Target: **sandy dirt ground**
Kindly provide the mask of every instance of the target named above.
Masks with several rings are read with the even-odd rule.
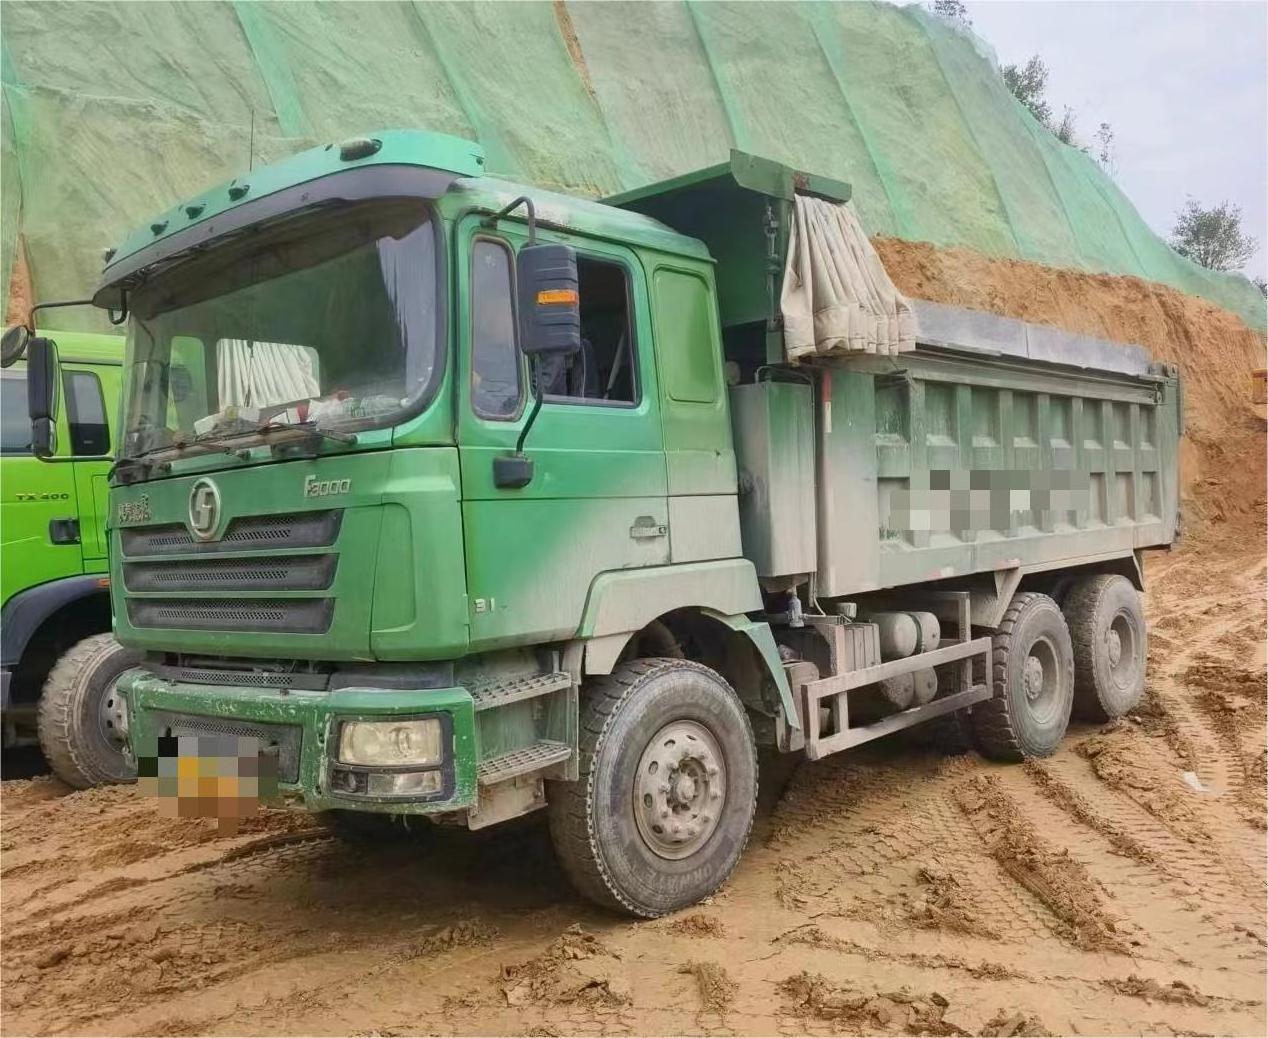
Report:
[[[266,812],[233,836],[219,836],[210,822],[165,819],[131,787],[73,793],[49,777],[4,782],[0,794],[0,1006],[5,1034],[864,1034],[1264,1034],[1266,969],[1264,429],[1248,408],[1248,371],[1263,358],[1263,341],[1203,303],[1126,278],[1062,282],[1066,274],[892,244],[882,251],[906,291],[1035,319],[1034,299],[1080,292],[1083,309],[1050,321],[1140,342],[1190,370],[1184,468],[1187,535],[1179,550],[1151,558],[1148,573],[1151,638],[1146,701],[1132,716],[1108,727],[1075,725],[1053,758],[1016,767],[942,753],[908,733],[817,764],[766,761],[755,835],[735,877],[708,903],[658,922],[631,922],[591,908],[569,890],[539,823],[481,835],[452,831],[390,846],[345,842],[294,813]],[[981,298],[963,295],[984,280],[995,286]]]
[[[478,837],[460,831],[390,847],[342,842],[294,814],[270,811],[233,837],[220,837],[208,822],[165,819],[131,787],[72,793],[49,777],[3,783],[0,861],[4,1032],[42,1034],[612,1033],[1257,1034],[1265,1033],[1264,560],[1262,542],[1196,543],[1160,559],[1149,569],[1152,633],[1147,701],[1137,715],[1109,727],[1076,726],[1054,758],[1008,767],[891,738],[855,755],[767,768],[758,827],[737,875],[708,905],[656,922],[630,922],[593,910],[570,893],[538,824]]]

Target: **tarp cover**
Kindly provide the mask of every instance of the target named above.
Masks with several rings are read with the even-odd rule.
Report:
[[[836,203],[819,198],[797,195],[781,295],[785,348],[789,361],[816,354],[852,352],[892,354],[915,349],[915,319],[910,305],[897,291],[848,202]]]
[[[3,3],[0,219],[3,284],[8,287],[21,232],[39,298],[80,298],[95,286],[103,250],[174,202],[304,147],[391,127],[431,129],[482,141],[492,173],[589,196],[609,195],[725,161],[732,147],[852,183],[860,220],[869,234],[885,234],[1053,266],[1141,276],[1209,299],[1263,328],[1265,300],[1247,279],[1200,268],[1168,249],[1088,154],[1058,142],[1005,88],[990,50],[969,32],[922,9],[881,3],[583,2],[465,3],[419,2],[8,2]],[[76,309],[50,312],[49,321],[79,328],[103,319]]]

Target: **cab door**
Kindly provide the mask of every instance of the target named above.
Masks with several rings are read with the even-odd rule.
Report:
[[[0,482],[0,587],[5,602],[18,591],[61,578],[78,575],[84,570],[79,539],[68,534],[78,514],[78,497],[73,464],[44,462],[32,455],[27,402],[27,377],[24,363],[0,372],[0,423],[3,427],[0,445],[0,466],[4,472]],[[59,458],[70,454],[64,409],[59,409],[57,424],[57,450]]]
[[[108,474],[112,444],[106,399],[118,401],[118,368],[107,366],[86,366],[68,360],[61,368],[62,409],[67,428],[65,448],[74,460],[69,467],[73,468],[77,502],[76,521],[85,570],[105,570],[107,550],[105,527],[108,510]]]
[[[521,489],[497,488],[493,478],[493,459],[513,450],[532,408],[528,365],[518,349],[514,262],[524,237],[509,228],[491,234],[474,217],[458,227],[459,446],[472,648],[558,640],[576,633],[592,581],[606,571],[666,564],[670,561],[666,471],[646,283],[635,254],[617,245],[548,232],[538,238],[566,242],[578,251],[583,350],[569,365],[554,364],[544,371],[543,403],[523,448],[534,464],[533,480]]]

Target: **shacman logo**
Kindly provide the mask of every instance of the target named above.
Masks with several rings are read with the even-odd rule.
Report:
[[[219,490],[213,480],[201,478],[193,484],[190,491],[188,513],[191,532],[200,540],[211,540],[219,526],[221,504]]]

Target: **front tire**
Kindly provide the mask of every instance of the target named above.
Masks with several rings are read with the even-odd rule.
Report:
[[[116,691],[117,680],[126,671],[140,665],[142,653],[122,647],[108,632],[87,638],[73,645],[53,666],[42,690],[37,717],[37,729],[41,749],[52,770],[61,780],[78,789],[136,781],[136,764],[128,750],[122,700]]]
[[[746,845],[754,817],[757,788],[757,756],[747,715],[735,692],[719,674],[699,664],[678,658],[632,660],[584,687],[580,731],[580,776],[576,782],[552,782],[549,794],[550,830],[560,864],[578,891],[595,903],[635,916],[654,918],[697,902],[717,890],[732,873]]]
[[[1139,704],[1144,690],[1147,650],[1147,626],[1139,594],[1124,576],[1113,574],[1101,574],[1082,580],[1071,589],[1062,606],[1070,629],[1074,655],[1074,712],[1088,721],[1105,722],[1122,716]]]
[[[1049,596],[1034,592],[1021,592],[1012,599],[993,638],[991,662],[992,698],[973,706],[971,717],[978,745],[985,755],[1000,760],[1015,761],[1051,755],[1060,743],[1068,727],[1073,701],[1074,667],[1070,634],[1062,612]]]

